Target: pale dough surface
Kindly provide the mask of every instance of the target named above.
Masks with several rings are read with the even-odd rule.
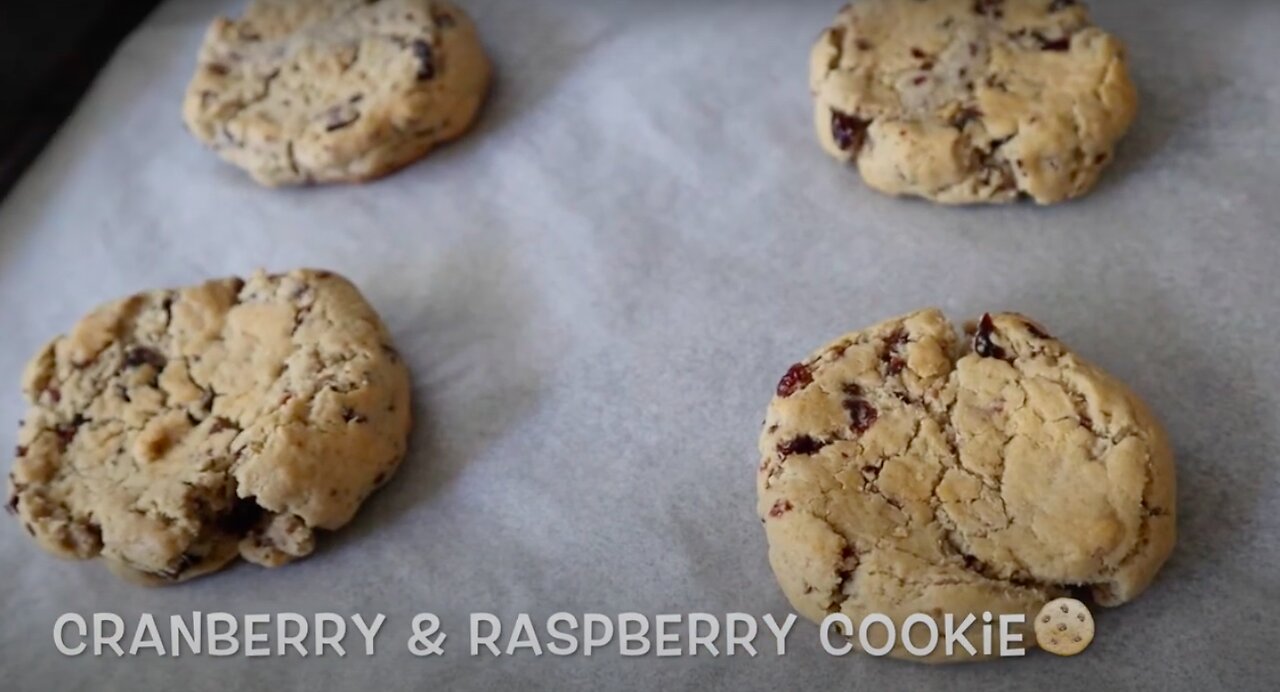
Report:
[[[336,529],[349,522],[367,495],[390,478],[404,455],[410,423],[408,373],[377,314],[346,279],[327,271],[299,270],[290,273],[218,280],[187,288],[143,293],[102,305],[40,351],[27,367],[22,386],[29,405],[21,428],[9,484],[9,509],[44,549],[69,558],[103,557],[121,575],[150,583],[178,582],[222,568],[238,556],[266,566],[279,566],[313,551],[315,529]]]
[[[818,622],[829,613],[844,612],[856,623],[870,613],[884,613],[900,624],[913,613],[932,614],[942,630],[944,614],[1023,613],[1025,642],[1033,644],[1032,621],[1044,603],[1072,588],[1087,590],[1098,604],[1115,607],[1143,592],[1172,550],[1175,534],[1175,482],[1172,452],[1163,429],[1141,401],[1121,383],[1073,353],[1034,322],[1013,313],[983,316],[963,342],[938,310],[923,310],[844,336],[787,370],[767,413],[760,449],[763,459],[758,472],[758,511],[767,533],[770,560],[781,587],[799,613]],[[909,658],[900,643],[891,654]],[[930,660],[947,658],[940,648]]]
[[[433,148],[462,134],[472,123],[485,98],[491,68],[469,16],[446,0],[255,0],[240,19],[217,19],[208,30],[182,107],[188,130],[228,161],[247,170],[259,182],[269,185],[364,181],[386,175],[426,155]]]
[[[1137,95],[1128,73],[1123,46],[1116,38],[1091,24],[1083,4],[1070,0],[856,0],[840,12],[833,26],[823,33],[812,50],[810,72],[819,142],[834,157],[855,164],[868,185],[885,193],[923,197],[942,203],[1009,202],[1024,194],[1041,204],[1059,202],[1087,193],[1114,156],[1115,146],[1136,115]]]

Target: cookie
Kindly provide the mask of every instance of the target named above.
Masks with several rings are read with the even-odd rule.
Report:
[[[1093,640],[1095,628],[1093,617],[1084,603],[1072,598],[1058,598],[1046,604],[1036,617],[1034,627],[1039,646],[1049,652],[1061,656],[1071,656],[1081,653]]]
[[[1092,25],[1085,8],[1073,0],[856,0],[840,12],[833,26],[822,34],[811,52],[810,77],[819,142],[838,160],[855,163],[866,184],[887,194],[917,196],[948,204],[1009,202],[1025,195],[1043,205],[1082,196],[1093,187],[1135,116],[1137,100],[1120,41]]]
[[[197,138],[266,186],[361,181],[382,177],[422,157],[439,144],[458,137],[471,125],[484,99],[490,78],[490,67],[470,18],[447,0],[254,0],[239,20],[217,19],[208,31],[183,106],[184,123]]]
[[[1073,589],[1086,590],[1099,605],[1114,606],[1133,599],[1145,589],[1170,553],[1175,539],[1175,478],[1172,452],[1165,434],[1145,404],[1123,384],[1080,357],[1030,319],[1014,314],[985,315],[962,339],[940,312],[929,308],[839,338],[785,372],[768,409],[760,444],[757,509],[767,535],[770,562],[782,590],[799,613],[818,622],[831,613],[846,613],[855,624],[870,613],[884,613],[899,625],[915,612],[934,616],[941,630],[948,612],[961,622],[967,614],[1024,614],[1023,642],[1033,645],[1031,622],[1043,604]],[[891,655],[909,657],[900,644]],[[940,647],[931,660],[947,658]]]
[[[217,280],[192,287],[143,293],[102,305],[39,351],[24,372],[23,389],[30,406],[20,430],[9,486],[8,509],[45,550],[69,558],[103,557],[116,573],[147,583],[173,583],[215,571],[238,557],[266,566],[278,566],[312,552],[317,529],[337,529],[350,521],[365,498],[393,474],[405,452],[410,424],[409,375],[379,317],[350,282],[327,271],[300,270],[289,273]]]

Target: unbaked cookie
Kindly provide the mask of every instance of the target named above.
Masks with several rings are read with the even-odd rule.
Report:
[[[1091,25],[1085,8],[1073,0],[856,0],[840,12],[833,27],[823,33],[812,51],[810,75],[819,140],[825,149],[840,160],[855,162],[866,184],[887,194],[919,196],[943,203],[1008,202],[1023,194],[1042,204],[1059,202],[1087,193],[1113,157],[1115,146],[1135,117],[1137,99],[1119,40]]]
[[[290,273],[211,281],[195,287],[144,293],[103,305],[42,349],[25,369],[23,388],[30,405],[20,430],[14,466],[9,478],[9,509],[44,549],[69,558],[102,557],[121,575],[150,583],[177,582],[216,570],[238,557],[273,567],[312,552],[315,529],[338,529],[350,520],[366,497],[392,475],[404,454],[411,420],[408,372],[376,313],[348,280],[327,271],[299,270]]]
[[[458,8],[445,0],[254,0],[240,20],[217,19],[208,31],[182,109],[189,130],[228,161],[245,169],[259,182],[270,185],[363,181],[386,175],[426,155],[436,145],[460,136],[472,123],[485,97],[491,70],[471,20]]]
[[[900,626],[910,614],[947,615],[1023,613],[1023,642],[1033,645],[1032,621],[1044,603],[1072,589],[1088,590],[1095,602],[1112,607],[1134,598],[1148,585],[1171,551],[1176,536],[1173,453],[1161,427],[1143,403],[1121,383],[1075,354],[1034,322],[1016,314],[985,315],[962,340],[940,312],[930,308],[840,338],[789,369],[778,385],[759,444],[763,459],[758,471],[758,511],[767,532],[770,561],[781,587],[798,612],[818,622],[830,613],[845,613],[856,623],[870,613],[885,613]],[[893,655],[907,657],[900,643]],[[946,659],[940,647],[932,660]]]

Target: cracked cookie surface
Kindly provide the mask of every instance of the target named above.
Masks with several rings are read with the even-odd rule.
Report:
[[[362,181],[386,175],[426,155],[436,145],[458,137],[470,126],[485,98],[491,71],[472,22],[463,11],[445,0],[254,0],[239,20],[217,19],[208,31],[182,109],[188,130],[228,161],[243,168],[262,184],[277,185]]]
[[[316,529],[336,529],[350,521],[365,498],[393,474],[404,454],[411,422],[408,373],[378,316],[352,284],[330,271],[298,270],[289,273],[212,281],[188,288],[142,293],[100,306],[37,353],[24,372],[23,391],[29,403],[9,480],[9,509],[45,550],[69,558],[103,557],[117,574],[147,583],[178,582],[219,569],[239,556],[264,566],[279,566],[313,551]]]
[[[1091,24],[1085,7],[1074,0],[856,0],[841,11],[832,27],[822,34],[811,52],[810,83],[814,95],[816,131],[823,148],[840,160],[855,163],[866,184],[883,193],[924,197],[937,202],[961,204],[1013,201],[1023,194],[1044,205],[1080,196],[1093,187],[1135,115],[1137,98],[1119,41]]]
[[[1129,601],[1146,588],[1173,548],[1175,532],[1173,455],[1164,432],[1145,405],[1120,382],[1074,354],[1034,322],[1016,314],[986,315],[962,339],[939,311],[930,309],[893,319],[836,340],[786,371],[768,410],[759,448],[763,458],[757,474],[758,512],[766,530],[770,562],[783,591],[798,612],[815,621],[840,611],[857,623],[869,613],[885,613],[900,626],[911,613],[931,614],[942,628],[944,614],[982,616],[982,612],[1024,614],[1023,643],[1034,646],[1033,619],[1044,603],[1073,590],[1086,590],[1098,604],[1113,606]],[[908,657],[900,642],[890,655]],[[947,660],[940,646],[931,660]]]

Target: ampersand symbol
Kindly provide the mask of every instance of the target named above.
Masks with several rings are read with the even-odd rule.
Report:
[[[440,624],[438,617],[431,613],[420,613],[413,618],[412,625],[413,634],[407,644],[409,650],[414,656],[443,655],[442,643],[448,635],[442,632],[433,638],[431,637],[439,630]]]

